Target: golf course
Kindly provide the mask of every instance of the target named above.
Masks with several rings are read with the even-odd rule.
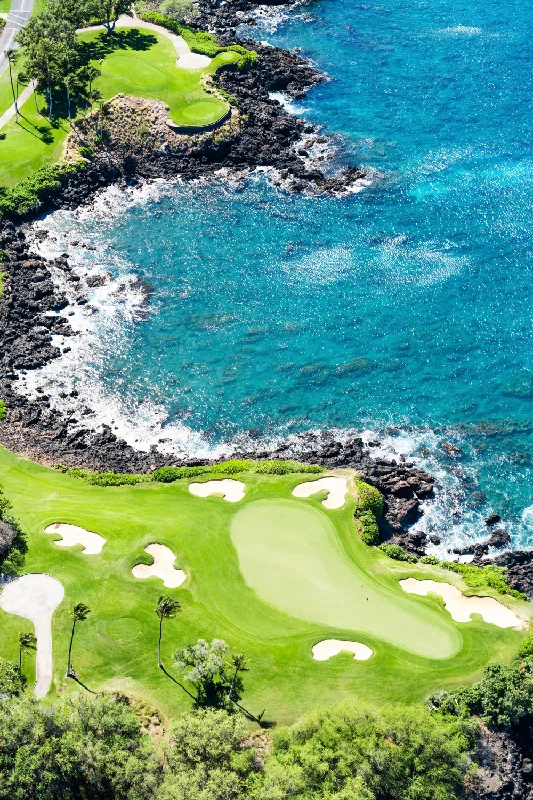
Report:
[[[118,27],[111,36],[101,29],[89,29],[78,33],[79,58],[82,64],[96,69],[100,73],[91,86],[94,99],[89,102],[71,102],[70,121],[65,90],[55,96],[54,118],[49,121],[45,94],[39,91],[35,96],[30,95],[20,106],[20,115],[18,120],[14,114],[0,129],[3,136],[0,142],[0,187],[9,187],[23,180],[39,169],[56,163],[60,160],[66,140],[72,128],[72,123],[120,93],[144,99],[162,101],[169,106],[169,119],[177,125],[192,128],[214,124],[225,115],[229,107],[225,100],[205,88],[203,78],[213,74],[221,65],[238,61],[240,53],[230,50],[224,50],[211,59],[203,56],[205,65],[198,68],[194,65],[180,66],[174,42],[177,38],[163,29],[155,30],[128,19],[129,27]],[[14,100],[9,71],[5,70],[0,77],[0,118],[12,106]],[[13,69],[15,94],[20,95],[25,88],[18,81],[22,63],[19,58]]]
[[[449,689],[475,681],[489,662],[514,658],[527,631],[530,604],[501,595],[493,596],[516,614],[517,626],[503,627],[483,621],[477,613],[469,622],[456,623],[438,595],[412,596],[398,583],[408,578],[445,582],[472,596],[458,576],[437,566],[394,561],[361,541],[354,513],[357,491],[347,476],[348,491],[340,508],[326,508],[324,489],[307,498],[292,495],[296,487],[320,476],[307,474],[276,475],[241,472],[237,475],[245,496],[218,493],[203,497],[188,488],[222,477],[209,471],[195,479],[184,478],[171,483],[146,482],[120,486],[95,486],[58,470],[45,468],[2,449],[0,453],[0,484],[27,539],[28,549],[23,572],[49,575],[64,587],[64,596],[52,616],[53,664],[50,694],[79,690],[75,683],[65,678],[73,605],[84,603],[91,613],[77,626],[71,662],[81,682],[92,690],[121,690],[145,700],[167,717],[191,707],[191,699],[173,679],[172,653],[200,639],[224,639],[233,652],[246,654],[243,701],[247,709],[277,724],[289,723],[314,707],[357,697],[378,706],[392,702],[410,705],[437,689]],[[0,657],[16,660],[19,631],[32,630],[31,623],[16,614],[0,611]],[[164,621],[161,654],[167,673],[157,667],[158,620],[154,609],[163,593],[180,601],[181,613]],[[326,639],[337,643],[334,657],[313,658],[313,648]],[[339,652],[338,639],[364,646],[365,660],[353,660],[356,650]],[[34,680],[34,654],[25,655],[24,667],[30,682]],[[137,569],[154,563],[154,571]]]

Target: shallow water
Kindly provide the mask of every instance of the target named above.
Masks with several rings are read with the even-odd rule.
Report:
[[[501,513],[516,545],[532,542],[533,385],[531,204],[533,196],[530,43],[533,38],[533,13],[520,2],[390,2],[386,4],[324,0],[285,14],[274,11],[253,35],[286,47],[300,46],[331,78],[293,106],[306,118],[340,134],[336,160],[360,163],[384,175],[365,191],[343,198],[294,197],[277,191],[260,175],[244,186],[231,186],[222,180],[188,186],[162,183],[130,197],[113,190],[91,212],[55,214],[46,221],[62,250],[77,239],[97,249],[72,248],[73,262],[115,276],[138,275],[152,287],[147,318],[132,313],[131,293],[95,290],[95,313],[81,321],[92,332],[65,359],[47,370],[57,383],[68,381],[69,362],[77,359],[78,389],[120,432],[142,445],[168,437],[165,445],[203,454],[252,430],[254,436],[270,438],[309,428],[367,428],[399,452],[415,453],[443,479],[442,497],[421,525],[453,542],[484,535],[482,520],[493,508]],[[459,442],[465,455],[455,461],[438,448],[442,440]]]

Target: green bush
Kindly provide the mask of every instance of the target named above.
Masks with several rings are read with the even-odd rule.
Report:
[[[523,641],[518,652],[519,657],[524,658],[533,658],[533,631],[528,634],[528,635]]]
[[[355,485],[358,495],[357,507],[363,510],[370,510],[378,520],[380,518],[383,512],[383,498],[380,492],[374,487],[364,481],[360,477],[355,477]]]
[[[199,466],[195,467],[169,467],[171,466],[159,468],[153,471],[152,476],[153,480],[164,483],[170,483],[183,478],[190,478],[199,476],[209,471],[208,467]]]
[[[85,169],[86,165],[84,161],[80,161],[74,164],[61,164],[40,168],[27,178],[11,187],[0,192],[0,218],[21,215],[29,211],[37,209],[42,201],[51,194],[59,190],[67,179],[81,170]]]
[[[477,724],[469,721],[430,713],[421,709],[402,711],[392,708],[376,711],[346,705],[336,709],[314,712],[286,731],[281,731],[274,737],[274,747],[265,760],[263,784],[257,795],[260,800],[299,798],[307,800],[423,800],[458,800],[465,797],[464,777],[472,768],[470,756],[476,745]]]
[[[370,546],[379,544],[379,531],[375,516],[370,510],[357,512],[356,517],[360,523],[362,528],[362,531],[360,537],[364,543]]]
[[[235,459],[213,465],[211,468],[206,468],[216,474],[224,474],[228,475],[241,473],[250,470],[253,465],[253,461],[248,459]]]
[[[253,463],[251,471],[258,474],[271,474],[276,475],[295,474],[299,473],[304,474],[317,474],[325,471],[322,467],[315,465],[310,465],[302,464],[298,462],[290,460],[266,460]]]
[[[0,263],[4,263],[7,259],[7,254],[5,250],[1,249],[0,250]]]
[[[527,659],[525,662],[515,661],[509,665],[493,664],[486,667],[481,680],[471,686],[458,689],[452,692],[440,692],[427,699],[430,707],[446,715],[453,714],[464,717],[474,715],[483,719],[487,724],[507,729],[513,728],[525,717],[530,717],[533,713],[533,661]]]
[[[424,555],[420,560],[421,563],[431,565],[437,565],[440,563],[438,558],[434,556],[428,555]]]
[[[11,548],[3,560],[0,560],[0,574],[13,576],[17,576],[21,574],[24,568],[25,558],[28,549],[25,535],[18,523],[13,517],[11,505],[3,493],[1,486],[0,489],[0,521],[4,522],[14,529],[16,535]]]
[[[379,549],[392,559],[412,563],[416,563],[418,560],[416,556],[408,553],[400,546],[396,544],[388,544],[384,543],[379,546]]]
[[[190,48],[192,52],[202,54],[212,58],[224,51],[231,51],[239,53],[240,57],[236,63],[238,68],[243,70],[252,66],[257,59],[258,55],[255,51],[251,51],[239,45],[224,46],[219,44],[213,34],[200,31],[196,31],[172,18],[156,11],[147,11],[140,14],[140,19],[166,28],[181,36]]]
[[[492,588],[500,594],[507,594],[516,598],[527,600],[527,596],[522,593],[510,588],[506,575],[507,568],[490,565],[479,567],[470,563],[446,562],[441,562],[443,567],[460,575],[468,587],[475,588]]]
[[[6,418],[7,410],[7,405],[5,401],[1,400],[0,401],[0,421],[5,419]],[[1,293],[1,283],[0,285],[0,295]]]
[[[127,474],[117,473],[110,471],[100,473],[80,468],[70,468],[60,465],[54,467],[70,477],[81,479],[89,484],[103,487],[127,485],[133,485],[151,480],[151,476],[143,474]]]

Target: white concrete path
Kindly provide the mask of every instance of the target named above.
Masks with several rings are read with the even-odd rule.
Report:
[[[17,615],[29,620],[33,623],[37,640],[36,653],[36,682],[34,688],[35,697],[45,697],[51,685],[53,671],[52,646],[52,617],[55,610],[64,598],[64,589],[61,583],[50,575],[44,574],[28,574],[4,585],[0,595],[0,608],[9,613]]]
[[[30,98],[33,91],[34,81],[27,85],[20,94],[17,100],[19,111],[27,100]],[[16,108],[14,104],[8,108],[4,114],[0,116],[0,130],[16,115]]]

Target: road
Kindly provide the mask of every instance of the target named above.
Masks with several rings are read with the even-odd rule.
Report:
[[[14,39],[19,29],[26,24],[33,10],[34,0],[13,0],[11,9],[8,16],[5,27],[0,37],[0,76],[7,66],[7,60],[4,55],[5,51],[16,46]]]

